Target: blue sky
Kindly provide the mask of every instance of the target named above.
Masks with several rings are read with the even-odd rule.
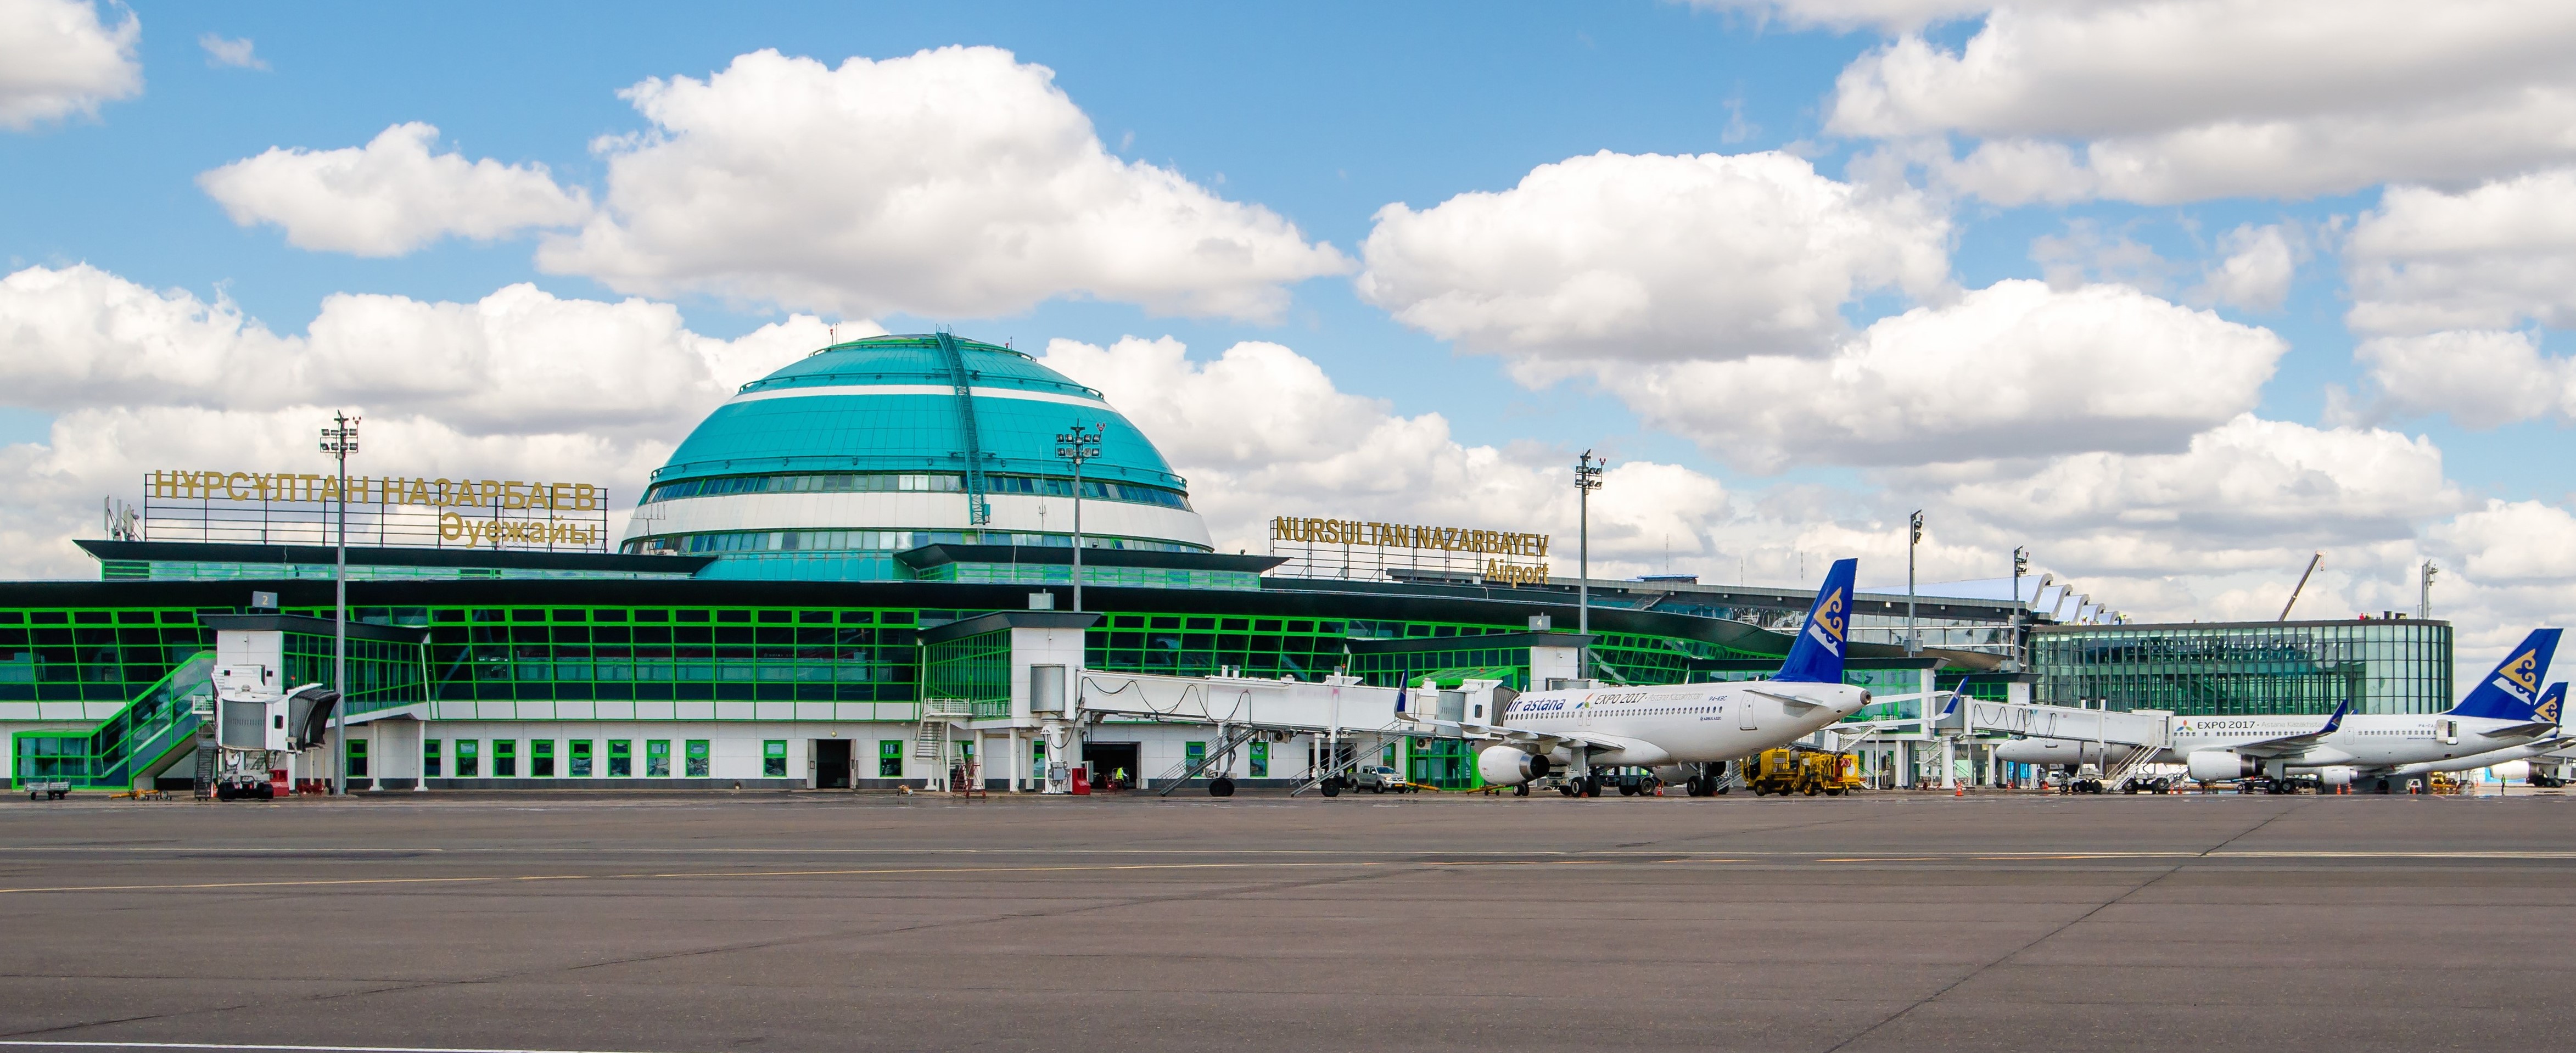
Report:
[[[0,249],[12,273],[86,265],[131,285],[233,304],[280,335],[299,336],[334,293],[468,304],[525,281],[562,300],[623,301],[641,282],[537,264],[542,223],[484,240],[449,235],[389,256],[292,247],[280,221],[238,223],[198,177],[270,150],[351,151],[404,121],[435,124],[437,153],[543,170],[564,191],[610,201],[615,140],[655,129],[622,90],[651,78],[707,78],[760,48],[837,65],[978,44],[1044,68],[1114,157],[1168,171],[1213,198],[1269,210],[1350,259],[1340,272],[1280,279],[1289,301],[1276,318],[1164,309],[1072,282],[986,314],[942,313],[863,286],[840,292],[887,309],[841,313],[782,294],[727,294],[675,277],[641,296],[677,306],[690,333],[748,340],[802,313],[911,331],[939,325],[1036,351],[1059,339],[1106,347],[1126,336],[1180,339],[1202,367],[1242,340],[1283,344],[1388,421],[1445,420],[1448,443],[1411,452],[1425,462],[1496,447],[1535,496],[1563,454],[1588,447],[1675,470],[1697,504],[1648,493],[1628,532],[1639,559],[1679,528],[1709,567],[1748,559],[1776,573],[1812,546],[1858,542],[1910,504],[1934,507],[1959,544],[1948,563],[1969,576],[2024,536],[2062,555],[2053,565],[2171,615],[2249,608],[2311,548],[2345,548],[2341,604],[2389,604],[2421,558],[2468,563],[2497,543],[2547,546],[2575,486],[2560,450],[2569,407],[2552,398],[2493,408],[2562,375],[2548,352],[2565,309],[2542,292],[2477,315],[2460,289],[2418,281],[2437,249],[2406,242],[2386,187],[2424,187],[2423,207],[2532,207],[2474,197],[2479,187],[2550,176],[2569,160],[2545,129],[2457,163],[2369,160],[2442,151],[2436,130],[2303,45],[2407,30],[2300,0],[2313,22],[2279,43],[2281,63],[2320,62],[2306,90],[2301,68],[2227,89],[2244,64],[2202,70],[2189,48],[2131,75],[2126,42],[2081,11],[1997,17],[1964,0],[1711,0],[1580,5],[800,5],[90,5],[105,31],[135,19],[126,57],[142,89],[102,93],[0,135]],[[1466,244],[1495,225],[1443,202],[1511,190],[1542,167],[1605,151],[1619,157],[1788,153],[1812,163],[1818,186],[1912,195],[1907,219],[1872,219],[1936,239],[1942,273],[1866,279],[1784,352],[1716,324],[1696,351],[1690,274],[1654,293],[1642,368],[1598,347],[1553,343],[1493,317],[1440,323],[1405,311],[1449,294],[1510,300],[1517,286],[1364,295],[1353,274],[1438,273],[1475,260],[1362,256],[1383,205],[1405,203],[1426,239]],[[1871,326],[1912,309],[1973,315],[1996,283],[2047,278],[2067,292],[2094,282],[2130,290],[2113,300],[2236,348],[2176,357],[2173,390],[2140,395],[2191,407],[2161,424],[1994,407],[2069,401],[2066,388],[1956,396],[1924,413],[1922,456],[1858,423],[1844,444],[1801,445],[1735,422],[1764,397],[1717,378],[1764,354],[1816,360],[1883,334],[1889,356],[1957,353],[1960,368],[2010,378],[2036,360]],[[2470,332],[2539,346],[2531,374],[2468,393],[2437,391],[2356,345]],[[2558,85],[2566,71],[2513,58],[2559,27],[2508,5],[2472,4],[2504,27],[2422,57],[2424,69],[2477,69],[2457,106],[2468,123],[2494,89]],[[25,470],[79,478],[53,429],[67,415],[134,408],[79,387],[0,408],[0,438],[50,450]],[[2271,299],[2209,293],[2236,230],[2279,235],[2298,257]],[[2233,472],[2344,496],[2293,500],[2268,520],[2237,490],[2175,499],[2140,478],[2204,478]],[[2275,423],[2319,447],[2315,462],[2232,469],[2174,460],[2193,444],[2288,448],[2250,435]],[[2045,190],[2015,190],[1970,168],[1980,144],[2037,144],[2095,158],[2071,173],[1998,168]],[[1243,488],[1245,507],[1330,497],[1326,476],[1283,484],[1256,465],[1209,460],[1198,477]],[[2265,166],[2185,149],[2248,126],[2314,139],[2314,152]],[[2447,322],[2356,332],[2345,321],[2364,264],[2396,268],[2368,295]],[[2021,96],[1974,95],[1955,76],[2009,31],[2055,41],[2051,54],[2010,52],[1981,72]],[[2207,0],[2179,31],[2243,45],[2254,5]],[[662,418],[640,419],[607,441],[646,463],[677,436]],[[2408,443],[2437,476],[2344,474]],[[2564,596],[2487,595],[2504,621],[2558,610]],[[2229,381],[2224,355],[2275,355],[2268,382]],[[207,36],[249,41],[261,69],[216,62]],[[2488,267],[2557,248],[2439,249]],[[2374,211],[2390,214],[2367,261],[2344,249]],[[1896,100],[1869,117],[1837,86],[1838,77]],[[2129,369],[2152,376],[2158,335],[2138,333]],[[2475,518],[2490,497],[2521,508],[2521,527]],[[1721,222],[1687,234],[1723,257],[1733,229]],[[2148,157],[2162,182],[2121,175],[2112,156]],[[1379,513],[1458,514],[1462,506],[1428,499]],[[1505,194],[1503,215],[1536,214],[1538,197]],[[2406,362],[2426,369],[2448,344],[2423,343]],[[2296,535],[2318,517],[2373,524]],[[2486,576],[2554,564],[2517,555]],[[1498,526],[1558,514],[1502,510]],[[1913,67],[1890,59],[1910,46],[1933,58]],[[2085,515],[2128,532],[2109,542]]]

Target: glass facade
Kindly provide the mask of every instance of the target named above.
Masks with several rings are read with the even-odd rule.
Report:
[[[2392,620],[2272,623],[2211,623],[2046,627],[2031,632],[2031,670],[2038,675],[2033,700],[2052,704],[2102,706],[2116,710],[2159,709],[2189,715],[2326,714],[2348,698],[2357,713],[2428,714],[2449,709],[2453,700],[2453,627],[2444,621]]]

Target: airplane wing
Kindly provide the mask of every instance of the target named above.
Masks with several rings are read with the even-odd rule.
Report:
[[[2525,723],[2490,729],[2479,732],[2482,737],[2493,738],[2525,738],[2552,732],[2558,728],[2558,723],[2547,721],[2535,721]]]
[[[2235,752],[2246,756],[2266,759],[2292,757],[2304,754],[2337,731],[2343,718],[2351,707],[2348,699],[2339,705],[2322,728],[2315,732],[2282,737],[2231,746]]]

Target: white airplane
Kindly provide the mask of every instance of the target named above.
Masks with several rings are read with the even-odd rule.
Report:
[[[2350,715],[2348,700],[2320,728],[2310,716],[2194,716],[2173,718],[2169,743],[2154,760],[2186,766],[2194,780],[2217,781],[2259,776],[2277,780],[2293,772],[2316,775],[2327,786],[2347,785],[2358,779],[2398,776],[2407,766],[2454,761],[2529,745],[2556,737],[2564,692],[2542,692],[2540,686],[2563,630],[2547,627],[2533,631],[2491,674],[2450,710],[2434,715]],[[2010,763],[2064,764],[2101,763],[2100,748],[2082,740],[2032,738],[1998,745],[1995,758]]]
[[[2576,738],[2559,733],[2525,744],[2449,760],[2431,761],[2400,766],[2386,773],[2393,777],[2410,777],[2441,772],[2468,771],[2557,754],[2576,747]],[[2564,681],[2551,684],[2542,697],[2541,711],[2551,713],[2559,713],[2568,685]]]
[[[1603,783],[1593,769],[1628,766],[1705,768],[1787,744],[1856,713],[1870,703],[1869,691],[1843,682],[1844,654],[1857,560],[1834,562],[1779,675],[1764,681],[1549,690],[1518,695],[1489,724],[1459,723],[1465,736],[1496,742],[1479,753],[1478,770],[1487,785],[1510,785],[1526,796],[1529,782],[1563,768],[1570,774],[1566,794],[1599,797]],[[1711,774],[1691,774],[1684,783],[1692,796],[1713,794],[1718,780]]]

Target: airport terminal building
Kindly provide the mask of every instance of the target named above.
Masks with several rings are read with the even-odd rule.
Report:
[[[690,433],[644,487],[621,537],[609,538],[611,490],[589,484],[357,477],[349,479],[350,723],[335,758],[318,754],[296,778],[318,778],[339,762],[354,788],[886,788],[972,773],[993,789],[1031,787],[1052,762],[1151,781],[1184,772],[1209,749],[1207,728],[1111,719],[1050,743],[1048,707],[1067,670],[1417,685],[1495,678],[1522,690],[1568,674],[1635,684],[1768,676],[1788,649],[1811,591],[1666,580],[1591,582],[1588,638],[1577,634],[1576,581],[1550,570],[1571,558],[1539,534],[1279,515],[1268,553],[1218,553],[1182,478],[1105,397],[1008,348],[933,333],[836,343],[743,388]],[[143,479],[143,501],[82,546],[99,562],[99,580],[0,583],[0,720],[10,777],[113,790],[185,783],[210,665],[245,661],[235,643],[258,639],[282,684],[330,680],[334,556],[324,522],[341,497],[336,476],[173,469]],[[2263,670],[2299,675],[2306,700],[2330,678],[2413,708],[2448,696],[2450,633],[2440,622],[2376,623],[2324,673],[2300,664],[2280,636],[2349,623],[2262,627],[2273,647],[2202,647],[2189,670],[2172,633],[2144,639],[2060,586],[2019,601],[1921,597],[1915,622],[1925,646],[1909,656],[1905,596],[1862,593],[1853,617],[1851,678],[1888,701],[1868,718],[1919,717],[1922,699],[1967,679],[1974,694],[2185,709],[2280,694]],[[1460,741],[1394,738],[1366,744],[1418,782],[1471,786],[1475,765]],[[1254,785],[1297,783],[1320,763],[1313,742],[1256,740],[1226,754],[1232,777]],[[1083,589],[1073,596],[1077,514]]]

